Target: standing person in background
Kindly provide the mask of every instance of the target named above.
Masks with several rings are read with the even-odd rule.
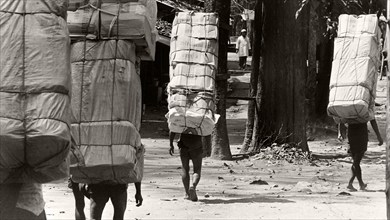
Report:
[[[188,128],[185,132],[181,134],[178,141],[178,145],[180,152],[180,157],[182,165],[182,180],[186,194],[184,199],[188,199],[192,201],[197,201],[198,199],[196,192],[196,188],[199,182],[201,177],[202,159],[203,155],[202,136],[197,135],[197,132],[193,129]],[[174,151],[174,147],[173,142],[175,138],[177,133],[170,132],[170,148],[169,152],[172,157]],[[193,175],[192,186],[190,186],[190,181],[189,170],[190,168],[189,161],[192,160],[193,166]]]
[[[245,70],[246,66],[247,58],[249,55],[249,51],[251,50],[250,41],[248,37],[247,36],[247,31],[244,29],[242,29],[241,31],[241,35],[242,36],[238,37],[236,44],[236,52],[238,55],[239,59],[239,63],[240,69]]]
[[[362,173],[360,163],[367,149],[368,139],[368,134],[367,123],[360,123],[356,124],[348,124],[348,139],[350,147],[350,151],[353,161],[352,168],[351,166],[352,175],[349,181],[347,188],[351,191],[357,191],[353,186],[353,182],[356,176],[357,180],[358,179],[360,190],[365,190],[367,186],[362,179]],[[383,141],[379,131],[377,123],[375,119],[370,121],[370,122],[379,142],[379,146],[383,144]]]

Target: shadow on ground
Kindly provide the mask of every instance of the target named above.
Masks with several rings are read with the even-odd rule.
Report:
[[[226,199],[202,199],[198,201],[202,202],[206,204],[225,204],[244,203],[295,203],[295,202],[290,200],[278,198],[272,198],[265,196],[259,196],[255,197],[242,198]]]

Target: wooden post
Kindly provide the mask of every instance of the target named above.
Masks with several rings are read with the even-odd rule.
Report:
[[[386,104],[387,110],[387,119],[386,140],[387,138],[386,145],[386,152],[387,156],[386,165],[386,189],[387,219],[390,220],[390,151],[389,146],[390,148],[390,135],[388,135],[390,131],[390,77],[387,71],[387,106]],[[390,50],[390,42],[389,23],[387,23],[386,28],[386,43],[387,51],[389,54]],[[389,19],[390,17],[390,0],[387,0],[387,19]],[[389,55],[388,53],[388,58],[386,59],[389,59]]]

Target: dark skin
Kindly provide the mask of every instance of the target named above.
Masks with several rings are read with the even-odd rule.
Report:
[[[193,168],[194,173],[193,174],[193,182],[191,188],[190,185],[190,179],[189,172],[190,168],[189,164],[190,158],[181,156],[182,168],[182,180],[186,195],[185,198],[188,199],[189,197],[190,190],[195,190],[200,180],[201,174],[202,160],[202,156],[201,154],[196,157],[197,158],[192,158]],[[174,153],[174,147],[173,142],[176,136],[176,133],[172,132],[170,132],[170,146],[169,153],[172,157]]]
[[[84,199],[84,195],[82,191],[81,192],[80,184],[72,184],[72,189],[75,200],[76,207],[75,210],[75,219],[78,220],[84,220],[86,219],[84,211],[85,204]],[[125,211],[126,205],[123,207],[123,204],[118,204],[114,202],[113,207],[114,205],[114,219],[123,219],[123,216]],[[136,182],[138,183],[134,183],[136,191],[135,198],[136,202],[136,206],[138,207],[142,205],[143,199],[141,192],[141,182]],[[99,219],[99,212],[100,214],[100,218],[103,211],[104,207],[98,207],[96,206],[98,204],[91,204],[91,206],[95,205],[94,209],[95,208],[99,209],[96,212]],[[76,147],[76,143],[73,137],[71,138],[72,142],[72,149],[74,150]],[[122,203],[126,204],[127,197],[127,193],[125,198],[121,198],[122,200],[125,199]]]
[[[118,219],[116,220],[124,219],[124,214],[126,210],[127,200],[127,193],[119,194],[111,195],[110,199],[114,208],[114,214],[113,219]],[[92,196],[91,197],[91,219],[96,220],[100,220],[105,206],[105,203],[108,199],[109,198],[104,202],[95,202]],[[136,202],[136,206],[138,207],[142,205],[143,199],[141,193],[141,183],[139,183],[141,182],[135,183],[136,192],[135,196]]]
[[[352,174],[347,187],[350,191],[357,191],[357,189],[353,187],[353,182],[355,178],[357,178],[359,183],[360,189],[361,190],[365,190],[367,186],[368,185],[364,183],[362,179],[362,173],[360,165],[360,163],[364,155],[364,152],[359,152],[361,153],[356,153],[352,154],[353,163],[351,167],[351,174]],[[375,119],[370,121],[370,123],[377,137],[379,143],[378,144],[380,147],[383,143],[383,140],[379,131],[377,123]]]

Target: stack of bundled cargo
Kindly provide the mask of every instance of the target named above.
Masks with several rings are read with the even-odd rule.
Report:
[[[219,116],[214,113],[215,109],[215,73],[217,68],[218,48],[218,19],[217,14],[213,13],[180,12],[176,14],[172,29],[171,38],[170,67],[170,82],[168,86],[168,104],[169,111],[166,116],[168,120],[168,124],[170,131],[178,133],[183,133],[189,128],[196,131],[198,135],[206,136],[211,134]]]
[[[143,174],[144,150],[139,132],[141,122],[142,104],[141,86],[139,65],[140,45],[148,45],[141,49],[151,57],[155,55],[149,52],[154,46],[151,40],[152,21],[156,16],[150,14],[150,9],[155,8],[156,2],[151,0],[141,0],[134,2],[134,0],[102,0],[100,1],[89,1],[87,5],[82,6],[73,13],[69,13],[68,22],[74,42],[71,47],[72,79],[72,134],[79,153],[71,165],[71,173],[73,181],[84,183],[128,183],[141,181]]]
[[[327,109],[328,115],[333,117],[337,122],[350,123],[363,123],[374,119],[374,110],[378,69],[380,64],[380,30],[378,26],[378,20],[376,15],[363,15],[359,16],[351,15],[341,15],[339,19],[338,36],[335,40],[334,49],[334,57],[331,74],[330,85],[329,103]]]
[[[155,45],[157,32],[155,28],[157,17],[157,4],[155,0],[70,0],[69,4],[74,11],[68,11],[68,18],[67,20],[70,34],[73,39],[84,39],[85,35],[90,39],[111,39],[132,40],[136,45],[137,55],[146,60],[153,60],[155,55]]]
[[[69,39],[69,35],[65,20],[67,8],[67,0],[58,0],[54,1],[48,0],[33,1],[19,0],[0,0],[0,126],[0,183],[25,183],[29,182],[44,183],[64,178],[69,175],[69,164],[68,155],[71,144],[70,131],[70,93],[71,83]]]

